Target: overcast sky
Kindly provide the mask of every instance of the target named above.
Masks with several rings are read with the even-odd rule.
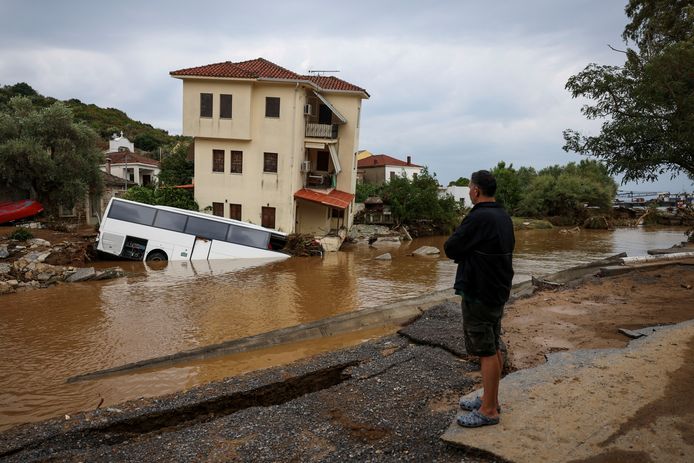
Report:
[[[499,161],[538,168],[580,160],[578,155],[562,151],[562,130],[570,128],[596,133],[600,125],[583,119],[579,109],[584,102],[573,100],[564,88],[567,79],[591,62],[620,65],[624,57],[606,46],[624,47],[620,35],[627,21],[624,11],[626,0],[510,0],[301,2],[297,1],[141,1],[0,0],[0,86],[25,81],[41,93],[61,99],[77,98],[81,101],[124,110],[130,117],[179,134],[181,129],[182,82],[169,76],[171,70],[229,60],[238,61],[262,57],[301,74],[311,69],[340,70],[334,75],[366,89],[372,97],[363,103],[360,148],[401,158],[411,155],[414,163],[428,166],[442,184],[479,169],[493,167]],[[667,177],[654,184],[629,184],[621,188],[643,191],[692,190],[692,181],[681,177],[671,182]]]

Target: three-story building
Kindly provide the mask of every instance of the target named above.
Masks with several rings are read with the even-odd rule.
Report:
[[[194,137],[195,178],[195,198],[201,208],[209,208],[213,214],[246,221],[287,232],[323,234],[352,224],[356,178],[356,152],[358,147],[361,104],[370,95],[363,89],[333,76],[300,75],[261,58],[234,63],[224,62],[174,71],[169,74],[183,81],[183,135]]]

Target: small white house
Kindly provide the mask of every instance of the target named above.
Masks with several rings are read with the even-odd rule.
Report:
[[[440,196],[444,196],[446,194],[450,194],[461,206],[466,207],[471,207],[472,205],[469,196],[469,187],[465,186],[450,186],[446,187],[440,187],[439,192]]]
[[[418,165],[411,163],[411,157],[407,155],[407,160],[403,161],[384,154],[369,156],[358,160],[358,176],[363,182],[373,184],[382,184],[391,180],[397,177],[405,177],[412,180],[421,172],[423,166]]]
[[[106,163],[101,166],[101,170],[107,173],[127,180],[130,185],[148,185],[157,182],[159,174],[161,170],[159,161],[126,150],[122,149],[117,151],[105,153]]]

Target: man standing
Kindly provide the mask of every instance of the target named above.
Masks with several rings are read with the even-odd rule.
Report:
[[[482,396],[471,400],[461,400],[460,407],[471,412],[458,418],[458,424],[465,427],[475,427],[497,424],[499,420],[498,390],[503,363],[500,347],[500,323],[503,313],[504,305],[509,298],[513,275],[512,254],[515,244],[512,220],[500,204],[495,201],[496,181],[489,171],[482,170],[472,174],[469,186],[469,196],[474,206],[444,245],[446,255],[458,264],[454,287],[457,294],[462,296],[463,327],[465,344],[468,354],[480,357],[482,379],[484,392]]]

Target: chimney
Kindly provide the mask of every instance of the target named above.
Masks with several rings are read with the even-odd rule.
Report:
[[[107,169],[107,173],[110,174],[111,174],[111,164],[112,162],[110,158],[108,158],[106,159]]]
[[[411,165],[411,156],[408,155],[407,158],[407,165]]]

